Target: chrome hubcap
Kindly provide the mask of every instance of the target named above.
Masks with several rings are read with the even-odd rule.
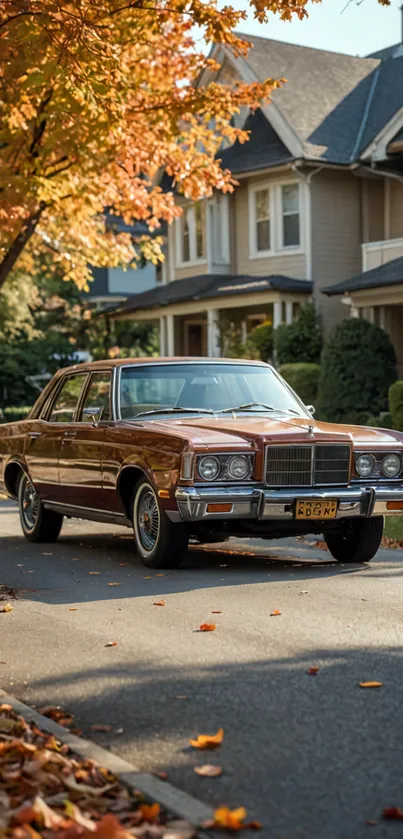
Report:
[[[145,550],[151,552],[155,546],[158,540],[160,525],[160,514],[157,500],[154,494],[151,490],[145,489],[142,493],[138,505],[138,529],[141,542]]]
[[[26,527],[31,531],[34,527],[38,518],[39,506],[39,502],[38,497],[31,483],[27,477],[25,480],[22,498],[22,514]]]

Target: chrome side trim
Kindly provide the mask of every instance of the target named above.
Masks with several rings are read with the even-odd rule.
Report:
[[[112,513],[94,508],[89,508],[67,504],[63,502],[57,502],[45,501],[43,507],[60,513],[68,517],[78,518],[105,523],[119,524],[124,526],[131,527],[131,522],[123,513]]]

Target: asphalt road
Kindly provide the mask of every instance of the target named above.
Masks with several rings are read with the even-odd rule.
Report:
[[[369,566],[335,565],[326,552],[297,541],[226,543],[219,552],[191,549],[183,569],[159,575],[144,568],[133,554],[130,532],[83,522],[66,524],[56,545],[30,545],[21,537],[15,507],[7,501],[0,505],[0,582],[17,590],[12,612],[0,615],[0,686],[34,706],[58,705],[73,713],[82,732],[147,772],[167,771],[170,781],[211,805],[243,806],[264,825],[263,836],[280,839],[360,839],[373,830],[376,837],[402,837],[401,823],[381,822],[373,829],[365,821],[379,818],[384,807],[403,806],[403,672],[402,649],[403,551],[381,551]],[[202,733],[215,733],[221,725],[225,731],[224,745],[215,752],[196,752],[188,747],[188,739]],[[200,778],[193,771],[195,764],[213,762],[224,768],[221,778]],[[360,690],[359,681],[381,680],[383,688]],[[93,723],[113,725],[112,733],[91,733]],[[214,621],[217,625],[215,632],[198,633],[199,624]],[[321,668],[316,676],[306,674],[309,667]],[[166,607],[152,605],[163,598]],[[269,616],[277,608],[282,615]]]

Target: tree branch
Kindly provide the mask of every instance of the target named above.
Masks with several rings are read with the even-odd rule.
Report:
[[[0,289],[4,284],[8,276],[26,245],[34,233],[43,212],[46,206],[45,202],[42,201],[37,209],[26,222],[24,226],[8,250],[0,265]]]

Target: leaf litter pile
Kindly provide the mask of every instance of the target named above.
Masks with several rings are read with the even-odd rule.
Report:
[[[149,803],[140,792],[127,789],[116,777],[93,761],[76,757],[67,745],[62,745],[54,736],[43,731],[14,712],[10,705],[4,704],[0,706],[0,839],[137,839],[192,839],[196,829],[187,822],[169,819],[157,803]]]

